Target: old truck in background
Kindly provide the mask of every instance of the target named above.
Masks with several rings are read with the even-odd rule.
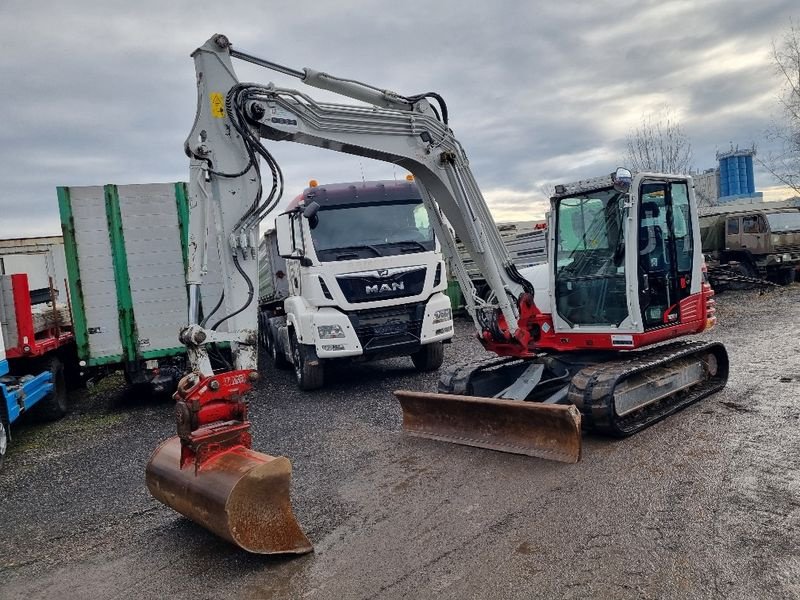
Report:
[[[324,364],[337,359],[363,359],[409,355],[417,369],[424,371],[439,369],[443,359],[443,343],[453,337],[452,309],[446,293],[447,276],[439,242],[434,235],[419,191],[412,180],[394,180],[318,185],[313,181],[276,220],[274,229],[265,234],[260,245],[260,292],[259,335],[277,368],[293,367],[299,387],[308,391],[324,385]]]
[[[700,216],[702,247],[710,270],[719,265],[731,265],[735,272],[746,277],[767,279],[780,284],[787,284],[794,281],[800,268],[800,208],[774,203],[755,204],[718,206],[701,209]]]
[[[187,321],[187,295],[185,281],[185,267],[188,255],[187,206],[186,183],[180,182],[127,185],[113,185],[57,188],[78,357],[85,368],[96,372],[123,369],[128,383],[150,386],[155,393],[173,391],[185,368],[185,348],[178,340],[178,334]],[[222,292],[218,258],[214,263],[214,253],[210,253],[209,285],[204,287],[206,308],[215,306]]]

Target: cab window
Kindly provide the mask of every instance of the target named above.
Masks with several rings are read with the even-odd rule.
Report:
[[[748,216],[742,218],[742,227],[743,233],[761,233],[762,229],[760,225],[760,220],[758,216]]]
[[[728,219],[727,224],[727,235],[739,235],[739,217]]]

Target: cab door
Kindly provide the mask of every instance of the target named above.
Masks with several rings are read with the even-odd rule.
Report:
[[[695,257],[692,207],[690,203],[688,183],[684,180],[667,181],[643,180],[639,190],[638,223],[638,248],[639,304],[645,330],[661,327],[680,322],[680,301],[691,294]]]
[[[749,250],[757,255],[766,252],[766,227],[761,216],[757,214],[752,215],[744,215],[741,219],[741,234],[740,239],[741,248]]]

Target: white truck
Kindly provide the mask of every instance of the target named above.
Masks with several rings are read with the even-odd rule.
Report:
[[[278,369],[293,366],[300,389],[309,390],[323,386],[325,362],[340,359],[364,359],[408,355],[420,371],[438,370],[443,360],[443,343],[454,336],[450,299],[445,295],[447,276],[439,242],[435,237],[420,192],[412,179],[318,185],[313,181],[276,220],[274,229],[264,235],[260,247],[260,290],[259,337]]]

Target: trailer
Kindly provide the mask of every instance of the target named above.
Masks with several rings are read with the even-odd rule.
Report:
[[[62,417],[67,412],[67,387],[76,381],[79,371],[68,305],[57,301],[55,288],[49,287],[49,299],[31,291],[26,273],[0,275],[0,466],[2,466],[11,436],[11,427],[25,414],[35,410],[42,419],[50,420]]]
[[[188,206],[186,183],[178,182],[123,185],[61,187],[57,189],[78,357],[86,368],[98,372],[122,369],[129,384],[150,386],[155,393],[172,391],[185,370],[185,348],[178,340],[179,331],[188,323],[185,271],[188,258]],[[209,261],[210,282],[203,289],[207,306],[215,306],[222,292],[218,257]]]

